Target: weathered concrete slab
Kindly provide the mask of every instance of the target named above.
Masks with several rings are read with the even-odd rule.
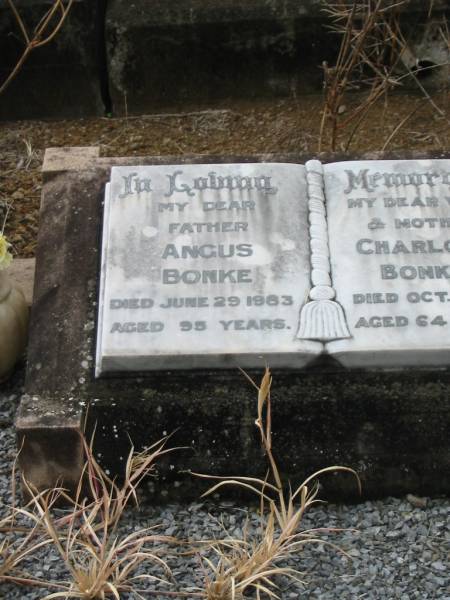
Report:
[[[20,287],[23,292],[28,305],[32,305],[34,281],[35,263],[34,257],[29,259],[15,259],[9,267],[8,272],[10,279]]]
[[[111,99],[116,114],[141,113],[162,106],[182,106],[190,102],[206,103],[231,98],[273,97],[321,90],[323,81],[321,66],[324,60],[332,64],[336,61],[339,39],[329,31],[330,21],[325,13],[323,0],[256,0],[241,2],[231,0],[209,1],[199,0],[155,1],[149,11],[147,0],[137,0],[131,4],[123,0],[113,0],[108,3],[105,26]],[[410,42],[409,66],[415,68],[416,54],[414,49],[417,42],[421,53],[418,59],[436,61],[437,54],[430,51],[429,34],[424,28],[429,18],[429,5],[421,0],[411,0],[398,8],[403,29]],[[439,21],[448,7],[445,0],[433,3],[433,11]]]
[[[90,167],[100,155],[100,149],[97,147],[65,147],[61,148],[48,148],[45,152],[42,168],[43,173],[49,175],[53,172],[70,171],[76,171],[90,168]]]
[[[100,68],[102,47],[99,43],[98,19],[102,13],[101,8],[102,2],[91,2],[87,0],[77,0],[73,5],[64,25],[55,37],[50,43],[32,51],[25,63],[9,86],[0,96],[0,119],[7,120],[30,118],[61,117],[79,117],[104,114],[104,107],[101,96],[101,85]],[[3,0],[0,3],[0,85],[5,80],[18,61],[25,46],[19,27],[7,2]],[[25,0],[15,3],[18,11],[30,32],[34,29],[53,4],[50,0]]]
[[[294,0],[265,2],[261,0],[239,3],[228,0],[217,2],[203,2],[196,0],[183,0],[179,2],[155,2],[149,12],[146,0],[140,0],[131,5],[120,0],[116,0],[107,5],[106,32],[111,97],[116,114],[143,112],[162,105],[182,105],[188,102],[209,102],[226,98],[248,98],[259,96],[289,95],[301,85],[304,91],[320,89],[322,78],[320,66],[322,60],[331,60],[336,46],[320,44],[326,35],[321,2],[316,0],[298,2]]]
[[[265,467],[254,422],[256,407],[255,390],[238,371],[180,371],[94,379],[95,334],[99,267],[99,237],[104,189],[112,165],[271,161],[304,163],[309,157],[303,155],[230,157],[147,157],[126,159],[96,158],[89,167],[78,171],[67,170],[67,149],[59,169],[54,157],[52,172],[45,173],[37,256],[35,293],[31,322],[26,390],[17,419],[18,440],[26,439],[20,462],[30,480],[45,488],[63,475],[69,485],[75,481],[81,465],[81,446],[77,440],[88,404],[89,432],[97,423],[96,452],[110,472],[120,472],[129,450],[129,435],[138,449],[176,430],[170,444],[192,448],[172,455],[162,464],[159,480],[152,483],[154,498],[198,494],[199,483],[178,471],[187,469],[218,474],[264,474]],[[406,371],[402,373],[381,373],[351,372],[328,363],[326,371],[320,363],[307,373],[274,370],[273,413],[274,446],[283,471],[295,480],[318,468],[340,463],[356,468],[362,477],[365,497],[412,492],[426,495],[450,492],[450,446],[448,431],[450,424],[450,371]],[[354,496],[354,484],[350,477],[331,477],[324,481],[325,496]],[[400,155],[367,155],[358,158],[427,158],[407,153]],[[322,161],[338,160],[345,157],[322,155]]]

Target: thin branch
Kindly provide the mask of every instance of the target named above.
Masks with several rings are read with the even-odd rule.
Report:
[[[13,0],[7,0],[10,7],[20,28],[25,39],[26,44],[30,44],[30,39],[28,33],[21,17],[14,4]]]
[[[385,151],[387,147],[400,129],[404,126],[407,121],[416,113],[420,106],[420,104],[417,104],[413,110],[405,117],[401,120],[393,130],[386,140],[382,148],[382,151]]]
[[[328,128],[329,146],[332,150],[336,149],[338,138],[349,126],[351,131],[346,144],[347,149],[368,113],[370,108],[384,95],[394,87],[401,84],[402,77],[395,74],[407,44],[400,30],[398,19],[398,8],[406,3],[402,1],[385,6],[384,0],[369,0],[363,3],[356,0],[347,3],[343,0],[333,3],[327,0],[326,12],[333,20],[332,30],[340,35],[341,41],[337,58],[334,67],[323,64],[324,76],[325,98],[319,133],[319,150],[322,150],[325,135]],[[369,87],[366,94],[358,99],[359,103],[341,118],[341,108],[347,93],[356,87]],[[421,91],[439,113],[443,114],[418,81]]]
[[[65,7],[63,0],[55,0],[51,9],[47,11],[36,27],[32,37],[28,33],[24,23],[14,3],[14,0],[7,0],[9,5],[20,28],[26,44],[21,56],[12,70],[5,80],[0,86],[0,95],[5,90],[18,73],[27,59],[32,50],[47,44],[58,34],[66,19],[72,6],[74,0],[69,0]],[[48,35],[42,39],[53,17],[58,10],[62,11],[58,21]]]
[[[62,15],[58,23],[50,35],[45,39],[34,46],[39,47],[44,45],[50,42],[57,34],[61,28],[68,14],[73,3],[73,0],[69,0],[66,10],[62,6]]]

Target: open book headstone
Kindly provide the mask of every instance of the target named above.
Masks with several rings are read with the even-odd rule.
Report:
[[[265,361],[274,366],[297,368],[328,352],[346,366],[369,367],[447,366],[450,356],[449,322],[450,280],[450,161],[365,161],[324,164],[311,160],[305,166],[279,163],[113,167],[106,189],[96,367],[96,374],[128,370],[141,371],[172,368],[259,366]]]
[[[212,164],[204,165],[205,157],[100,157],[98,149],[66,148],[46,151],[25,389],[16,421],[21,466],[26,480],[41,490],[63,485],[76,490],[85,460],[81,431],[95,436],[95,453],[113,476],[122,475],[132,443],[138,450],[173,432],[172,447],[192,447],[194,452],[177,452],[161,466],[149,492],[155,501],[198,497],[198,483],[186,470],[219,475],[265,473],[266,466],[254,428],[255,390],[235,366],[256,367],[251,377],[257,384],[266,362],[275,370],[273,391],[278,449],[290,481],[333,464],[354,465],[362,476],[365,496],[447,493],[448,479],[442,477],[442,460],[449,458],[448,438],[450,369],[429,370],[449,364],[448,208],[450,160],[345,163],[323,164],[301,154],[268,156],[249,156],[245,165],[233,157],[211,157]],[[327,497],[355,497],[354,480],[323,479]],[[337,368],[329,354],[348,366],[365,366],[366,370]],[[415,367],[388,372],[368,367]],[[315,368],[299,368],[314,362]]]

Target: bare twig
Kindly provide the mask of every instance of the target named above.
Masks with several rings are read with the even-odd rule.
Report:
[[[15,6],[13,1],[11,0],[7,0],[10,7],[19,26],[21,30],[25,40],[26,44],[30,44],[30,39],[27,32],[26,28],[20,15]]]
[[[357,130],[366,117],[371,107],[390,89],[399,83],[393,72],[400,59],[401,49],[400,39],[397,33],[396,9],[404,2],[398,2],[386,7],[383,0],[369,0],[363,4],[355,0],[350,4],[344,0],[333,3],[326,0],[326,11],[333,20],[332,30],[342,38],[335,66],[324,65],[325,104],[321,124],[319,138],[319,151],[321,151],[328,131],[328,144],[333,152],[336,148],[338,137],[347,127],[353,126],[346,144],[348,148]],[[357,105],[346,113],[345,117],[341,117],[341,109],[346,95],[351,89],[366,87],[368,92],[362,97]]]
[[[416,113],[420,106],[418,103],[411,112],[399,122],[390,134],[386,140],[382,148],[382,151],[385,151],[388,146],[397,133],[414,114]]]
[[[13,0],[7,0],[9,6],[20,29],[25,42],[25,47],[19,59],[14,67],[5,80],[0,86],[0,94],[5,91],[8,86],[16,76],[33,50],[51,42],[58,33],[63,25],[68,15],[74,0],[67,0],[66,4],[61,0],[54,0],[53,6],[47,11],[34,30],[32,34],[29,33],[21,16],[15,5]],[[59,13],[56,24],[51,25],[53,18],[58,11]]]
[[[338,146],[338,139],[350,127],[350,132],[344,144],[339,144],[347,150],[370,110],[382,97],[386,97],[393,88],[403,85],[407,77],[414,82],[423,97],[441,117],[445,117],[445,113],[436,103],[422,84],[413,68],[408,67],[404,60],[404,56],[413,54],[400,27],[398,10],[405,2],[388,3],[383,0],[325,0],[325,11],[332,19],[331,31],[340,36],[340,49],[334,66],[323,64],[325,98],[319,134],[319,152],[326,142],[332,151]],[[343,111],[344,100],[349,92],[355,89],[363,91],[352,108]],[[450,43],[445,21],[441,33],[444,40]],[[407,122],[407,118],[400,122],[393,135]],[[449,64],[433,65],[419,70],[432,69]],[[429,5],[429,14],[433,8],[433,0]]]

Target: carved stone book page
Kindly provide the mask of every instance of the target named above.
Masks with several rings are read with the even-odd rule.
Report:
[[[345,366],[395,368],[399,367],[448,366],[450,361],[450,160],[409,161],[364,161],[335,163],[324,166],[332,281],[338,303],[343,307],[351,338],[328,342],[326,350]]]
[[[255,164],[223,164],[113,167],[110,184],[105,194],[101,280],[96,368],[97,375],[110,372],[167,369],[262,367],[267,363],[273,366],[301,368],[323,351],[323,344],[317,341],[297,339],[300,311],[308,296],[311,274],[306,167],[293,164],[259,163]]]

